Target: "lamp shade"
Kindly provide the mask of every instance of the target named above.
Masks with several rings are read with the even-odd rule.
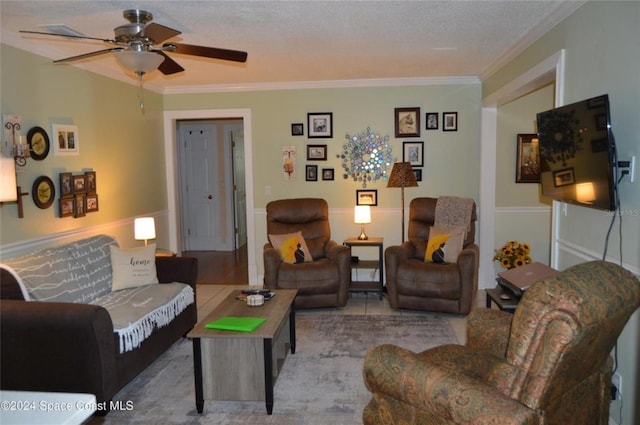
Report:
[[[1,157],[0,160],[0,202],[6,202],[15,201],[18,199],[17,192],[17,186],[15,164],[14,158]]]
[[[156,239],[155,222],[153,217],[141,217],[135,219],[134,224],[134,238],[137,240],[141,240]]]
[[[116,60],[125,68],[138,74],[143,73],[147,73],[156,69],[163,62],[165,58],[159,54],[151,52],[141,51],[121,51],[115,53]]]
[[[354,223],[359,224],[366,224],[371,223],[371,211],[369,205],[363,205],[361,206],[355,206],[354,213]]]
[[[596,199],[593,182],[586,182],[582,183],[576,184],[576,197],[578,201],[588,203],[593,201]]]
[[[392,188],[417,187],[418,185],[415,175],[412,168],[411,163],[407,162],[396,162],[393,166],[388,182],[387,187]]]

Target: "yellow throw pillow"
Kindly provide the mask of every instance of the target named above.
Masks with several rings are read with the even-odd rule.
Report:
[[[274,235],[270,234],[268,235],[270,243],[275,249],[279,251],[281,260],[284,262],[293,264],[295,263],[312,262],[313,260],[305,241],[300,231],[296,232],[297,233]]]
[[[111,262],[112,270],[112,291],[115,291],[158,283],[155,260],[156,244],[152,244],[143,247],[128,249],[123,249],[114,245],[110,245]]]
[[[452,263],[457,261],[457,258],[463,247],[465,232],[465,227],[438,228],[432,227],[430,229],[424,260],[425,262],[442,263]]]

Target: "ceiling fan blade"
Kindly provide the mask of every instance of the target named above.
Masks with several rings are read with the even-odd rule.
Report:
[[[247,53],[243,51],[239,51],[202,46],[191,45],[178,43],[168,43],[163,45],[163,48],[168,51],[172,51],[176,53],[190,55],[240,62],[245,62],[247,58]]]
[[[21,30],[18,32],[22,33],[42,35],[62,37],[68,38],[83,39],[93,40],[100,41],[107,43],[116,44],[116,41],[112,39],[105,39],[87,36],[83,36],[67,34],[62,34],[43,32],[35,31]]]
[[[121,47],[117,47],[115,48],[105,49],[88,53],[56,60],[53,62],[56,63],[67,62],[79,60],[88,58],[108,53],[121,51],[125,49]]]
[[[181,32],[163,25],[152,22],[147,25],[139,34],[139,35],[152,41],[152,44],[157,44],[181,34]]]
[[[160,65],[157,69],[165,75],[169,75],[180,72],[184,71],[184,68],[163,52],[159,50],[154,50],[155,53],[162,55],[165,59]]]

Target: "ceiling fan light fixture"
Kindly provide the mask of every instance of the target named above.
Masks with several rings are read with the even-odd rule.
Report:
[[[165,58],[161,55],[156,53],[143,51],[121,51],[115,53],[116,60],[125,68],[139,75],[147,73],[158,68]]]

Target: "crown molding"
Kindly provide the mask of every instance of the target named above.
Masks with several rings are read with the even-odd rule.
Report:
[[[580,0],[578,1],[566,1],[561,3],[556,9],[552,10],[546,18],[541,20],[541,24],[532,29],[519,40],[499,58],[478,75],[481,81],[485,81],[505,66],[552,29],[586,3],[588,0]]]
[[[407,78],[358,79],[340,80],[279,82],[253,83],[216,84],[187,86],[166,86],[156,83],[152,80],[144,82],[144,89],[161,94],[186,94],[240,92],[280,90],[313,89],[370,87],[392,87],[438,85],[458,85],[481,84],[480,79],[476,76],[461,76],[459,77],[429,77]],[[17,37],[13,34],[2,30],[0,34],[0,41],[5,44],[41,56],[54,60],[66,54],[52,47],[32,42],[22,37]],[[59,66],[72,66],[135,86],[139,82],[132,74],[89,61],[82,61],[71,64],[63,64]]]
[[[481,82],[479,78],[475,76],[465,76],[461,77],[431,77],[409,78],[369,79],[360,79],[338,80],[283,82],[231,84],[225,84],[193,86],[176,86],[163,88],[163,94],[183,94],[206,93],[235,92],[280,90],[313,89],[340,88],[375,87],[389,87],[412,86],[439,85],[465,85],[480,84]]]

